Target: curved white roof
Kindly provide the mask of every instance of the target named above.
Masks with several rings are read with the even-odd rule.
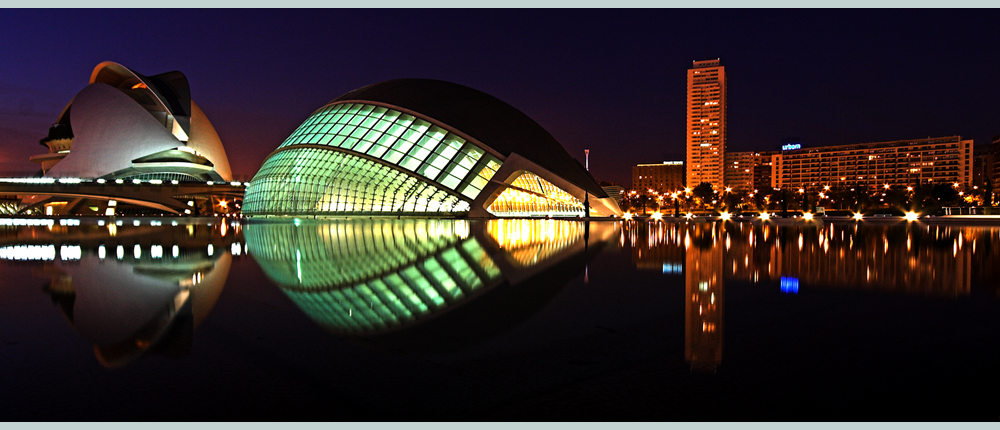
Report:
[[[60,116],[60,122],[67,113],[74,137],[71,152],[46,172],[46,176],[92,178],[105,176],[133,167],[133,160],[162,151],[186,146],[211,162],[217,175],[227,182],[232,180],[230,165],[218,134],[204,113],[191,99],[186,77],[181,72],[170,72],[149,77],[141,75],[117,63],[103,62],[94,68],[90,79],[91,83],[77,94]]]

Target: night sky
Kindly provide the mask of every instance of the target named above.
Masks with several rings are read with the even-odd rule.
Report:
[[[797,137],[805,147],[940,136],[960,135],[982,145],[1000,132],[1000,10],[783,10],[779,9],[537,10],[142,10],[1,10],[0,21],[0,175],[25,175],[39,170],[27,157],[47,151],[37,143],[68,101],[87,84],[91,71],[101,61],[115,61],[147,76],[177,69],[189,78],[192,98],[200,105],[220,135],[237,179],[249,180],[269,153],[314,110],[349,90],[384,80],[406,77],[435,78],[470,86],[500,98],[539,122],[581,163],[585,147],[591,149],[591,171],[597,179],[629,185],[632,164],[661,162],[669,154],[683,155],[686,71],[693,60],[720,58],[728,74],[728,150],[776,150],[785,138]]]

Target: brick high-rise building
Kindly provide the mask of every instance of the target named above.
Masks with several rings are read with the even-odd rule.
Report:
[[[694,61],[692,68],[687,71],[687,136],[686,140],[687,186],[694,187],[703,182],[711,183],[716,188],[723,186],[724,181],[726,134],[726,79],[725,70],[719,59]]]

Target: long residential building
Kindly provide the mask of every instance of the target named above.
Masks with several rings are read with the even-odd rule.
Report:
[[[774,157],[774,182],[776,187],[845,186],[859,186],[906,185],[947,183],[970,184],[972,177],[972,140],[964,140],[959,136],[944,137],[832,146],[784,150]]]
[[[632,189],[640,191],[651,190],[663,193],[680,190],[685,187],[684,176],[684,163],[681,161],[664,161],[663,163],[657,164],[640,164],[632,167]]]

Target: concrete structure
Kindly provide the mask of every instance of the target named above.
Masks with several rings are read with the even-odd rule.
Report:
[[[724,185],[735,190],[748,190],[752,191],[753,187],[754,161],[754,152],[725,152],[725,158]]]
[[[995,188],[1000,172],[996,163],[1000,160],[1000,136],[994,136],[991,144],[976,146],[973,149],[974,155],[972,181],[972,185],[980,187],[985,187],[989,186]]]
[[[616,201],[621,201],[621,199],[624,194],[624,188],[619,185],[609,185],[605,186],[602,186],[602,188],[608,196]]]
[[[703,182],[707,182],[718,188],[724,184],[724,172],[726,137],[726,80],[725,69],[718,58],[713,60],[694,61],[692,68],[687,71],[687,119],[686,156],[687,170],[686,185],[693,187]]]
[[[213,183],[187,182],[167,183],[124,181],[48,181],[32,178],[27,180],[17,179],[0,179],[0,195],[13,195],[21,199],[9,214],[36,212],[47,215],[137,215],[159,213],[183,215],[212,215],[238,212],[244,191],[243,183]]]
[[[0,193],[15,195],[20,202],[14,209],[21,213],[44,207],[42,213],[54,215],[113,215],[164,212],[180,214],[214,212],[213,205],[227,200],[233,204],[242,197],[242,183],[236,191],[230,183],[232,177],[225,151],[217,134],[205,115],[191,99],[188,81],[182,73],[176,71],[150,76],[141,75],[117,63],[103,62],[93,69],[89,83],[66,106],[40,143],[49,151],[29,158],[41,165],[43,178],[6,178],[0,181]],[[212,194],[212,184],[228,184],[221,194]]]
[[[50,151],[30,158],[40,164],[46,176],[59,178],[108,179],[151,179],[189,181],[230,181],[232,177],[227,157],[217,134],[205,115],[191,99],[187,78],[180,72],[175,71],[146,77],[116,63],[105,62],[98,65],[91,74],[90,83],[67,104],[46,137],[39,142]]]
[[[959,136],[943,137],[784,150],[774,158],[775,186],[779,188],[789,187],[793,188],[823,186],[854,186],[871,187],[889,185],[907,185],[949,183],[970,184],[972,179],[972,140],[964,140]]]
[[[632,168],[632,189],[642,192],[649,190],[657,191],[661,193],[672,192],[683,189],[685,185],[685,176],[684,163],[681,161],[664,161],[663,163],[655,164],[640,164]]]
[[[772,181],[772,158],[778,152],[772,151],[765,151],[761,152],[726,152],[725,185],[736,190],[750,191],[762,189],[773,186]]]
[[[987,184],[995,184],[995,166],[996,154],[990,146],[984,146],[973,148],[974,155],[972,179],[971,184],[975,186],[982,187],[987,186]]]
[[[773,164],[774,157],[779,153],[776,151],[763,151],[754,153],[753,175],[753,190],[761,190],[776,186],[774,185]]]
[[[418,214],[426,216],[512,217],[531,216],[622,216],[622,211],[578,161],[572,158],[547,131],[517,109],[485,93],[453,83],[424,79],[397,79],[367,86],[347,93],[317,110],[266,159],[248,187],[243,211],[244,215],[327,215]]]

